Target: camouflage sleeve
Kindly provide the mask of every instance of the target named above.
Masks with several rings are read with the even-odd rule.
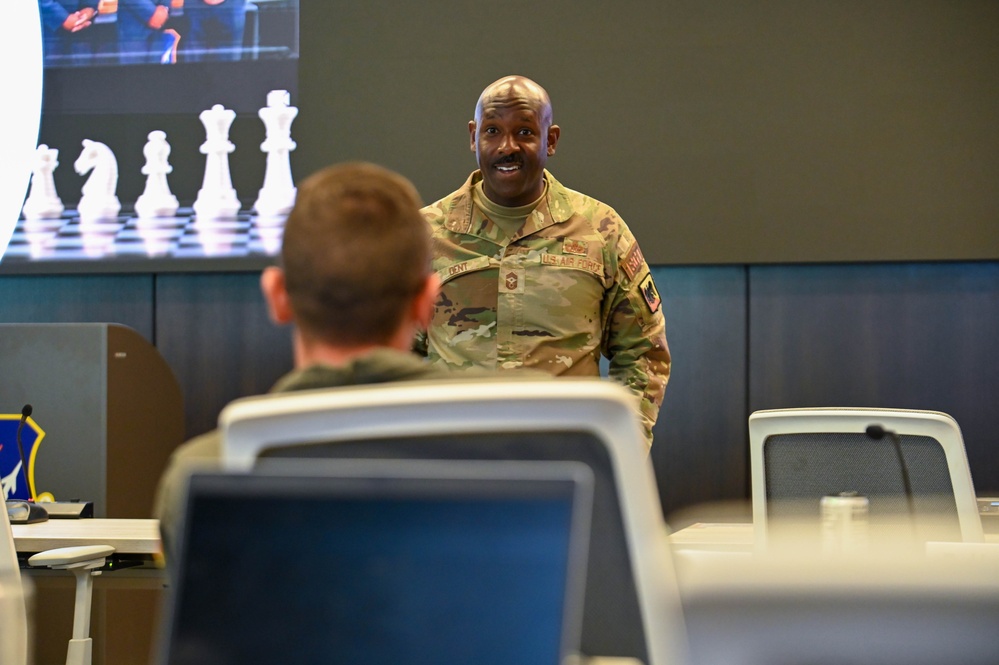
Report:
[[[415,334],[412,347],[413,352],[422,357],[427,357],[428,351],[428,340],[426,331],[420,330]]]
[[[609,307],[603,335],[602,352],[610,360],[609,375],[639,396],[639,407],[646,437],[650,446],[652,442],[652,429],[658,417],[671,367],[671,358],[665,334],[665,323],[660,297],[649,268],[635,239],[625,227],[617,244],[618,263],[615,281],[608,294]]]

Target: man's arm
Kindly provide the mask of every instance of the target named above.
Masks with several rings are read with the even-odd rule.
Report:
[[[169,9],[167,5],[168,0],[132,0],[129,2],[123,2],[119,4],[119,11],[127,11],[151,28],[157,30],[161,29],[169,16]]]
[[[652,442],[652,429],[658,417],[671,367],[671,357],[665,334],[665,323],[660,296],[637,242],[625,227],[618,244],[618,267],[615,282],[609,292],[609,312],[603,333],[602,352],[610,360],[609,375],[633,392],[639,397],[639,408],[646,436],[650,447]]]

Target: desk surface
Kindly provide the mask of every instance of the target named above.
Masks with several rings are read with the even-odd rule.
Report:
[[[678,530],[670,535],[670,541],[674,550],[721,551],[749,551],[753,550],[754,536],[753,523],[703,523],[699,522]],[[985,533],[984,538],[984,543],[999,543],[999,533]]]
[[[672,533],[669,539],[674,550],[725,551],[749,551],[753,549],[754,536],[752,523],[704,523],[698,522]]]
[[[95,544],[106,544],[115,547],[117,553],[128,554],[155,555],[160,552],[160,540],[157,519],[114,519],[86,518],[82,519],[52,519],[34,524],[16,524],[12,526],[16,550],[20,553],[30,553],[56,548]]]

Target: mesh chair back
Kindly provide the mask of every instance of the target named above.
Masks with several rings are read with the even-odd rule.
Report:
[[[280,458],[330,458],[452,460],[512,460],[579,461],[590,467],[594,476],[594,495],[582,625],[581,648],[584,654],[630,657],[649,662],[632,567],[630,562],[621,508],[616,490],[613,465],[605,445],[593,433],[556,431],[539,432],[516,431],[487,433],[375,438],[356,441],[315,442],[264,449],[259,456],[261,460]]]

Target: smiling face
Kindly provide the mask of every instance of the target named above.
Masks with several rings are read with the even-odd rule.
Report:
[[[550,102],[547,93],[533,81],[519,77],[508,77],[491,84],[481,95],[475,111],[475,119],[469,123],[470,145],[483,175],[483,187],[486,196],[495,203],[509,207],[523,206],[535,201],[543,192],[544,170],[548,157],[554,154],[560,131],[558,126],[551,124],[552,115]]]

